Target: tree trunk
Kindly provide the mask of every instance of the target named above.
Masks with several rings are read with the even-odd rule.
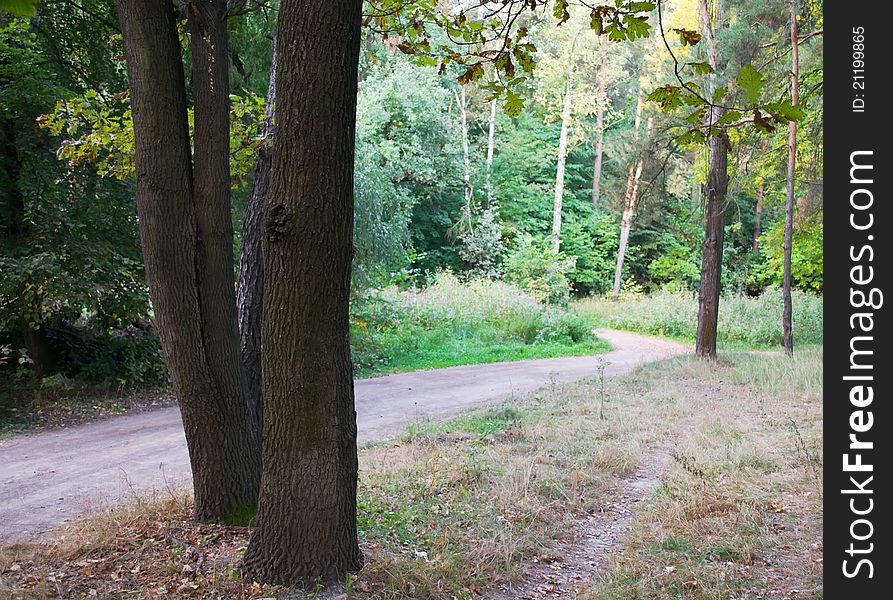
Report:
[[[460,115],[460,130],[462,139],[463,151],[463,180],[464,200],[463,213],[462,218],[466,221],[464,226],[467,232],[472,231],[473,226],[472,222],[473,206],[473,190],[471,182],[471,175],[469,141],[467,119],[467,103],[465,87],[460,85],[460,91],[455,94],[458,108]]]
[[[618,251],[612,294],[612,300],[617,302],[621,290],[623,265],[633,218],[636,210],[638,187],[643,167],[643,162],[640,156],[636,161],[630,163],[626,188],[625,192]],[[634,127],[634,144],[638,144],[643,104],[643,94],[640,86],[637,99]]]
[[[605,77],[607,62],[607,57],[608,49],[607,42],[602,42],[605,46],[601,56],[596,93],[596,121],[594,141],[594,152],[592,190],[592,194],[591,198],[594,210],[596,208],[600,195],[600,180],[602,168],[604,140],[604,116],[607,100],[605,92]]]
[[[752,250],[756,253],[759,249],[759,239],[762,233],[761,221],[763,210],[763,203],[765,199],[765,187],[764,182],[761,178],[757,191],[757,200],[755,208]],[[762,149],[764,155],[768,150],[769,138],[763,140]]]
[[[28,357],[31,361],[31,371],[35,377],[41,378],[47,375],[52,371],[55,361],[54,353],[50,347],[46,333],[46,328],[44,325],[31,323],[27,315],[20,318],[21,327],[20,329],[28,355]]]
[[[793,356],[792,297],[792,275],[791,270],[793,223],[794,193],[797,139],[797,121],[791,121],[789,125],[789,135],[787,189],[785,212],[784,248],[783,269],[783,311],[782,322],[785,353],[789,356]],[[797,0],[791,0],[791,20],[792,68],[791,101],[795,106],[798,102],[798,88],[799,66],[797,30]]]
[[[265,118],[261,126],[261,133],[264,139],[259,149],[254,174],[252,192],[248,200],[242,226],[242,243],[240,255],[237,297],[241,360],[246,382],[246,394],[251,421],[257,433],[259,443],[262,439],[263,417],[261,348],[262,309],[264,280],[261,223],[263,210],[269,198],[272,172],[272,159],[274,132],[274,108],[276,100],[276,42],[274,38],[273,47],[273,66],[271,70]]]
[[[486,183],[485,181],[487,204],[487,208],[492,207],[494,201],[492,183],[492,169],[495,145],[495,130],[497,110],[497,104],[495,99],[490,101],[490,110],[488,124],[488,139],[486,161]]]
[[[566,158],[568,150],[568,134],[572,111],[572,70],[568,69],[562,116],[557,162],[555,190],[553,206],[553,220],[551,236],[551,247],[553,252],[557,254],[560,249],[560,238],[562,219],[562,212]]]
[[[256,524],[245,558],[246,571],[260,581],[284,584],[337,581],[361,565],[356,523],[357,433],[348,327],[350,278],[353,249],[355,115],[362,1],[319,2],[312,5],[296,0],[284,0],[280,8],[277,38],[277,134],[274,142],[271,197],[263,213],[264,294],[263,349],[264,446],[262,487]]]
[[[239,521],[254,509],[259,484],[256,456],[246,425],[248,413],[241,381],[236,332],[231,236],[228,195],[222,197],[218,177],[228,184],[228,168],[217,154],[224,145],[228,161],[228,127],[222,124],[228,90],[217,53],[222,45],[217,6],[202,6],[189,18],[200,34],[193,37],[193,53],[196,57],[196,169],[207,171],[193,180],[187,119],[187,107],[181,53],[173,7],[166,0],[118,0],[118,13],[125,44],[135,136],[136,194],[142,250],[157,327],[180,406],[192,466],[195,501],[195,517],[200,520]]]
[[[727,167],[728,157],[727,138],[713,135],[709,140],[709,165],[706,189],[707,195],[706,204],[705,239],[703,244],[696,342],[696,353],[699,357],[716,358],[716,346],[724,238],[726,198],[728,182]],[[707,44],[708,61],[715,72],[718,67],[718,52],[706,0],[700,0],[700,11]],[[721,117],[723,110],[715,106],[710,109],[709,119],[712,124]],[[710,74],[707,81],[708,97],[712,97],[715,90],[715,74]],[[717,6],[717,22],[721,21],[719,6]]]

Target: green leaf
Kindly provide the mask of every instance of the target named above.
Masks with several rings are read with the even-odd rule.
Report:
[[[747,64],[742,67],[736,80],[738,85],[744,93],[746,101],[749,105],[757,105],[762,94],[763,84],[764,79],[763,75],[750,64]]]
[[[799,105],[792,105],[789,99],[785,99],[781,101],[767,104],[763,107],[769,113],[778,121],[782,123],[801,120],[806,114]]]
[[[513,117],[520,115],[524,106],[524,102],[522,97],[511,90],[506,90],[506,100],[503,105],[503,109],[506,114]]]
[[[570,15],[568,8],[569,0],[555,0],[553,8],[553,16],[559,20],[558,25],[561,25],[570,19]]]
[[[712,97],[712,101],[714,104],[718,103],[723,100],[726,95],[727,91],[726,87],[720,87],[714,91]]]
[[[590,22],[590,27],[597,35],[601,35],[604,31],[603,18],[601,12],[594,8],[591,13]]]
[[[693,63],[688,63],[688,65],[696,75],[705,75],[715,72],[708,62],[691,62]]]
[[[690,130],[674,139],[675,142],[680,145],[688,145],[704,143],[707,138],[704,133],[698,130]]]
[[[36,13],[39,0],[0,0],[0,9],[21,16],[34,16]]]
[[[680,87],[671,85],[667,85],[657,88],[648,95],[647,99],[657,103],[661,109],[668,112],[677,109],[683,105],[682,89]]]
[[[737,122],[741,117],[740,111],[734,110],[729,110],[722,115],[716,121],[714,124],[718,126],[727,125]]]

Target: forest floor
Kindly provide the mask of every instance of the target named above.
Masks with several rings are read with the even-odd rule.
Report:
[[[0,532],[0,540],[30,537],[104,507],[113,506],[154,491],[185,488],[192,477],[178,408],[171,407],[106,419],[84,425],[0,441]],[[684,351],[684,345],[651,337],[616,331],[600,331],[598,335],[613,345],[613,350],[598,357],[571,357],[464,366],[404,373],[355,382],[359,439],[361,443],[399,434],[409,425],[441,420],[469,407],[490,404],[526,394],[546,384],[573,381],[598,374],[601,368],[607,375],[626,372],[643,363]]]
[[[735,352],[708,363],[688,354],[653,363],[615,378],[600,375],[566,383],[554,381],[539,389],[447,420],[414,422],[403,435],[361,445],[357,520],[366,565],[337,590],[294,593],[296,598],[540,600],[551,599],[616,600],[630,598],[806,599],[822,597],[822,473],[822,352],[811,348],[789,359],[780,354]],[[174,487],[57,530],[43,539],[0,547],[0,592],[15,597],[284,597],[287,591],[244,580],[238,566],[250,529],[191,523],[189,496]]]

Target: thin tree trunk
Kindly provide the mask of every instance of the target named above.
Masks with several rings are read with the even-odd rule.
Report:
[[[228,90],[224,75],[228,54],[216,54],[225,46],[217,4],[200,6],[189,18],[194,26],[193,52],[201,73],[196,72],[196,165],[204,173],[193,181],[182,58],[173,7],[166,0],[118,0],[118,13],[125,44],[135,136],[136,196],[143,255],[157,326],[182,415],[193,475],[196,519],[239,522],[250,512],[256,501],[259,482],[255,449],[247,429],[248,413],[241,381],[236,329],[229,204],[216,179],[222,177],[228,187],[228,168],[218,154],[223,146],[228,161],[228,130],[221,112],[227,112]]]
[[[562,221],[562,214],[563,196],[565,184],[565,167],[568,149],[568,135],[572,111],[572,104],[573,76],[572,69],[569,69],[566,82],[557,160],[556,179],[553,206],[553,220],[551,236],[551,250],[557,254],[560,249],[560,237]]]
[[[763,208],[763,204],[765,197],[764,181],[761,178],[757,191],[757,199],[754,218],[755,218],[752,245],[752,250],[756,253],[759,249],[759,239],[762,233],[761,223]],[[764,155],[768,149],[768,138],[763,141],[762,150]]]
[[[472,230],[473,198],[473,191],[471,180],[470,156],[467,117],[467,105],[465,87],[461,85],[460,90],[456,95],[457,105],[460,115],[460,126],[463,148],[463,182],[464,198],[463,217],[466,221],[465,226],[469,232]]]
[[[488,208],[492,207],[494,202],[492,182],[492,168],[494,156],[495,142],[495,132],[497,109],[497,104],[495,99],[490,101],[490,110],[488,124],[488,139],[486,161],[486,180],[485,184],[487,203]]]
[[[700,357],[715,359],[721,280],[727,186],[728,182],[727,168],[728,158],[725,137],[713,136],[709,138],[709,166],[707,182],[706,216],[699,293],[698,322],[696,338],[696,354]],[[714,71],[718,68],[718,53],[708,7],[708,0],[701,0],[700,9],[707,45],[708,60]],[[707,81],[708,97],[712,97],[715,89],[715,75],[710,74]],[[718,107],[711,107],[709,118],[711,123],[720,118],[723,111]],[[719,4],[717,10],[717,23],[721,22]]]
[[[797,138],[797,121],[791,121],[789,125],[789,135],[787,189],[785,212],[784,248],[783,271],[783,311],[782,322],[785,353],[789,356],[793,356],[792,297],[792,275],[791,271],[795,177]],[[797,0],[791,0],[791,22],[792,66],[791,101],[795,106],[798,102],[798,87],[799,67],[797,21],[796,21],[798,9]]]
[[[592,199],[593,208],[597,207],[600,194],[600,181],[602,168],[604,141],[604,117],[607,101],[605,90],[605,85],[608,47],[607,42],[603,42],[604,48],[601,56],[596,93],[596,121],[594,143],[593,177],[592,182]]]
[[[272,170],[272,160],[274,129],[274,108],[276,100],[276,40],[273,44],[273,65],[270,75],[265,118],[261,126],[261,133],[264,139],[259,149],[254,173],[252,192],[248,200],[242,226],[242,245],[240,255],[237,297],[241,359],[246,381],[246,395],[252,424],[258,433],[258,441],[262,439],[263,417],[261,347],[261,332],[263,316],[263,293],[264,281],[261,222],[263,209],[269,199]]]
[[[623,265],[633,218],[636,210],[638,187],[643,167],[643,161],[640,156],[635,162],[630,162],[624,200],[619,243],[612,294],[612,300],[617,302],[621,290]],[[638,144],[641,121],[641,116],[643,105],[643,93],[640,85],[637,96],[637,100],[634,127],[634,144]]]
[[[284,584],[342,581],[345,573],[360,568],[356,515],[357,463],[356,422],[348,324],[354,214],[354,161],[357,83],[362,1],[322,2],[310,6],[299,0],[284,0],[280,7],[277,38],[277,134],[274,142],[271,196],[263,215],[264,294],[263,345],[264,449],[262,488],[256,524],[244,561],[248,574],[260,581]]]

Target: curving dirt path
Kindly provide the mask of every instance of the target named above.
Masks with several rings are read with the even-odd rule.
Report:
[[[122,416],[58,431],[0,441],[0,541],[30,538],[94,510],[167,489],[190,485],[190,467],[178,408],[171,408]],[[395,435],[413,422],[444,419],[466,408],[493,403],[533,391],[553,381],[568,382],[596,375],[598,367],[597,357],[569,357],[454,367],[398,374],[355,382],[359,443]],[[625,373],[646,362],[689,351],[688,347],[676,342],[619,331],[601,330],[598,335],[611,343],[615,349],[599,356],[607,362],[606,375]]]

